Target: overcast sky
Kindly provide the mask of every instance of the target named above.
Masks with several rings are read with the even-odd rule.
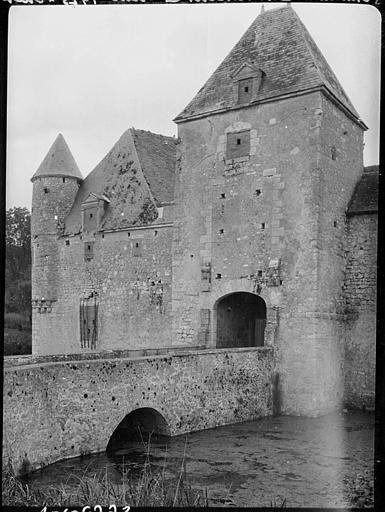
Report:
[[[7,207],[31,206],[32,190],[30,180],[59,132],[63,134],[84,177],[90,172],[111,148],[124,131],[132,126],[167,135],[177,135],[176,125],[171,121],[190,101],[260,12],[261,4],[131,5],[97,6],[48,6],[12,7],[10,11],[8,90]],[[317,43],[369,130],[365,136],[364,163],[369,165],[378,163],[380,44],[380,15],[376,9],[366,5],[316,4],[292,4]],[[285,4],[264,4],[268,10]]]

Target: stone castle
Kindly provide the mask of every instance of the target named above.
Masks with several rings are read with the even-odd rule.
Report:
[[[33,178],[32,229],[33,266],[32,270],[33,354],[38,355],[90,353],[107,351],[173,348],[216,348],[272,346],[274,353],[276,395],[280,413],[318,415],[344,405],[370,406],[374,404],[378,166],[363,168],[363,134],[367,128],[292,6],[262,12],[184,110],[176,118],[178,139],[132,128],[126,131],[97,167],[84,179],[62,135],[58,136]]]

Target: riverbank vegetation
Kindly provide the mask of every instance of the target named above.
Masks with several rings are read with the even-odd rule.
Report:
[[[374,505],[374,470],[372,467],[371,469],[367,469],[362,472],[357,474],[354,478],[345,479],[345,485],[351,506],[358,509],[367,508],[372,508]]]
[[[183,465],[177,478],[165,478],[165,470],[153,470],[150,463],[146,461],[140,475],[134,479],[130,479],[130,473],[123,467],[121,480],[119,484],[111,481],[107,471],[98,473],[91,477],[79,477],[75,475],[69,475],[67,481],[58,486],[50,486],[43,490],[25,482],[16,476],[10,463],[3,467],[2,476],[2,504],[8,506],[83,506],[87,504],[98,504],[104,506],[109,506],[113,504],[120,507],[127,505],[138,507],[184,507],[188,506],[201,507],[208,506],[209,502],[206,489],[201,490],[193,489],[188,482],[187,476]]]
[[[118,484],[111,481],[107,471],[101,472],[91,477],[71,475],[59,486],[50,486],[43,489],[27,483],[16,476],[10,463],[3,467],[2,476],[2,505],[7,506],[64,506],[83,506],[87,504],[99,504],[103,506],[109,506],[113,504],[120,507],[127,505],[134,507],[202,507],[222,505],[233,507],[237,505],[228,497],[210,499],[208,488],[198,489],[194,488],[189,484],[185,469],[183,464],[178,478],[166,478],[164,469],[154,471],[150,464],[147,460],[138,478],[131,479],[129,471],[122,469],[122,481]],[[373,469],[359,475],[353,480],[345,481],[347,495],[352,507],[359,508],[372,508],[374,503],[373,490]],[[288,505],[285,499],[271,501],[271,509],[285,509]]]

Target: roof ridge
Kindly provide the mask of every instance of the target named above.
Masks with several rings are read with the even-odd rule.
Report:
[[[280,6],[269,9],[263,9],[263,4],[259,14],[257,17],[261,15],[267,14],[274,11],[282,10],[288,8],[292,8],[291,3],[292,2],[287,2],[287,4],[285,5],[280,5]]]
[[[149,130],[140,129],[133,127],[132,127],[128,130],[132,130],[135,134],[135,132],[140,132],[149,133],[152,135],[153,135],[166,138],[171,139],[176,141],[176,137],[171,135],[166,135],[158,133],[153,132]]]
[[[305,93],[318,88],[328,93],[330,97],[358,123],[363,124],[351,101],[309,32],[294,9],[291,5],[268,10],[258,15],[187,105],[173,120],[178,123],[188,119],[210,115],[227,110],[234,110],[269,101],[292,94]],[[233,72],[245,62],[249,62],[262,70],[265,74],[257,93],[248,104],[235,102]]]

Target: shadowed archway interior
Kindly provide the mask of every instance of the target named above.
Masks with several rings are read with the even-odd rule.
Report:
[[[217,348],[239,347],[264,346],[264,333],[266,325],[266,305],[264,300],[260,297],[254,294],[246,292],[238,292],[226,296],[219,300],[216,307],[217,311],[217,335],[216,344]]]
[[[159,412],[151,408],[141,408],[135,410],[130,413],[122,420],[113,433],[109,441],[106,449],[107,453],[115,451],[128,442],[148,442],[151,438],[151,442],[156,442],[170,436],[169,428],[165,419]]]

